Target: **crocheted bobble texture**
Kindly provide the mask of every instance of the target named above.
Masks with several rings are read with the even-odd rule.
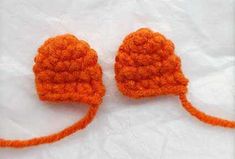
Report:
[[[35,62],[33,69],[35,76],[36,89],[41,100],[52,101],[67,101],[80,102],[85,103],[91,105],[99,105],[101,102],[104,95],[105,89],[102,83],[102,71],[100,66],[97,62],[97,55],[95,50],[91,49],[89,45],[85,41],[79,40],[74,36],[69,34],[61,35],[49,39],[38,49],[38,53],[34,60]]]
[[[151,31],[152,30],[146,28],[142,28],[128,35],[124,40],[119,49],[116,57],[115,70],[115,76],[118,88],[125,95],[135,98],[168,94],[174,94],[178,95],[182,93],[186,93],[188,80],[184,76],[181,70],[181,65],[180,58],[174,54],[174,44],[169,40],[159,33]]]

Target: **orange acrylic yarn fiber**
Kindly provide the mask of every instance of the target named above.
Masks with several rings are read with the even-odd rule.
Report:
[[[86,127],[94,118],[102,101],[102,98],[106,92],[102,80],[102,71],[100,66],[97,62],[97,54],[85,41],[79,40],[74,36],[69,34],[65,34],[50,38],[38,49],[38,53],[35,58],[35,65],[32,67],[35,74],[35,83],[37,92],[40,99],[44,101],[61,102],[77,102],[89,105],[89,109],[86,115],[81,119],[72,125],[56,133],[46,136],[23,140],[12,140],[0,139],[0,147],[12,147],[19,148],[54,142],[59,140]]]
[[[174,52],[174,45],[171,41],[167,39],[160,33],[154,32],[147,28],[141,28],[135,32],[131,33],[125,38],[123,42],[119,48],[115,61],[115,77],[118,88],[124,95],[134,98],[140,98],[153,96],[166,95],[178,95],[182,105],[191,115],[208,124],[230,128],[235,128],[235,121],[231,121],[208,115],[194,107],[187,99],[186,95],[187,91],[188,79],[184,75],[181,69],[181,63],[180,59]]]

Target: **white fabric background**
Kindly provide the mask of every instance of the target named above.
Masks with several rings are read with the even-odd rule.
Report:
[[[28,138],[47,134],[58,131],[80,118],[86,111],[86,107],[75,104],[49,104],[39,101],[34,86],[34,76],[32,71],[33,59],[37,52],[37,48],[49,37],[59,34],[71,33],[87,41],[98,52],[99,60],[104,72],[103,77],[107,92],[100,110],[95,120],[84,130],[54,144],[22,149],[0,149],[0,159],[82,159],[200,159],[235,159],[235,131],[206,125],[191,117],[181,106],[176,96],[165,96],[148,99],[136,100],[130,99],[121,95],[115,86],[113,65],[116,52],[123,38],[129,33],[141,27],[148,27],[163,34],[174,42],[176,46],[176,53],[181,57],[184,74],[190,79],[188,98],[200,109],[213,115],[235,120],[234,83],[234,55],[235,49],[234,44],[235,40],[234,27],[234,0],[154,0],[150,1],[130,0],[85,0],[81,1],[57,0],[0,0],[0,137],[13,139],[20,138]]]

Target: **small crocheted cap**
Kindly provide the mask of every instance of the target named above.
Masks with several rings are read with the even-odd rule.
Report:
[[[150,30],[151,29],[143,28],[129,34],[124,40],[119,49],[116,57],[115,70],[115,77],[119,90],[125,95],[135,98],[172,94],[179,95],[177,94],[186,93],[188,80],[184,76],[181,70],[181,62],[179,57],[175,55],[174,50],[174,45],[171,41],[167,39],[161,34]]]
[[[97,55],[95,50],[91,49],[89,45],[85,41],[79,40],[74,36],[69,34],[61,35],[49,39],[38,49],[38,53],[34,60],[35,64],[33,68],[35,75],[35,80],[37,92],[41,100],[52,101],[57,101],[80,102],[85,103],[91,105],[99,105],[101,102],[105,92],[104,86],[102,82],[102,71],[100,66],[97,62]]]

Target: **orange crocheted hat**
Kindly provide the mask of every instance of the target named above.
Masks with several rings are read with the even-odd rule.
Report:
[[[100,66],[97,62],[97,54],[85,41],[79,40],[74,36],[69,34],[65,34],[48,39],[38,50],[38,54],[35,58],[35,64],[33,68],[35,75],[35,83],[38,95],[41,100],[56,102],[61,102],[65,101],[70,102],[77,102],[86,104],[90,106],[86,115],[80,120],[59,132],[46,136],[25,140],[10,140],[0,139],[0,147],[17,147],[15,148],[25,147],[47,143],[51,143],[59,140],[77,131],[86,127],[94,118],[105,93],[105,89],[102,80],[102,71]]]
[[[178,95],[184,108],[192,115],[196,117],[200,120],[206,123],[226,127],[235,128],[235,122],[222,119],[208,115],[198,110],[188,101],[186,97],[188,80],[187,80],[182,72],[181,67],[181,63],[180,59],[174,52],[174,45],[171,41],[167,39],[161,34],[150,30],[151,29],[143,28],[131,33],[125,38],[118,51],[115,62],[115,77],[117,85],[120,91],[125,95],[134,98],[139,98],[152,96],[167,95],[169,94]]]
[[[91,49],[89,45],[85,41],[79,40],[73,35],[66,34],[66,35],[57,36],[57,37],[48,39],[44,44],[44,45],[39,48],[37,56],[35,58],[35,64],[33,70],[35,74],[35,78],[36,88],[39,96],[41,100],[54,101],[66,101],[79,102],[84,103],[90,105],[96,105],[96,106],[100,104],[104,95],[104,87],[102,83],[102,71],[100,66],[97,62],[97,55],[95,50]]]

